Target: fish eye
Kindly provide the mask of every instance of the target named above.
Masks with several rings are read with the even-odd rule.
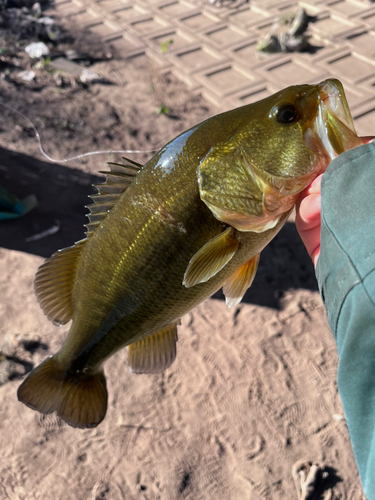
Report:
[[[283,106],[276,110],[275,109],[276,120],[280,123],[292,123],[298,121],[299,117],[297,109],[292,105],[288,104],[288,105]]]

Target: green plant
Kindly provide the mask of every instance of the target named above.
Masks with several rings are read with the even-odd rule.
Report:
[[[157,109],[157,113],[159,114],[163,114],[168,115],[169,111],[169,109],[163,104],[161,104]]]
[[[161,52],[164,54],[166,54],[171,45],[174,43],[172,38],[164,42],[161,42]]]
[[[50,57],[46,57],[42,62],[42,65],[44,69],[48,69],[49,64],[51,63],[51,59]]]

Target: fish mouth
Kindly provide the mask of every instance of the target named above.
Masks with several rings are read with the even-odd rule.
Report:
[[[332,159],[347,150],[362,144],[356,133],[353,121],[342,84],[337,79],[329,79],[318,84],[318,111],[312,127],[313,134],[318,137],[328,157]]]

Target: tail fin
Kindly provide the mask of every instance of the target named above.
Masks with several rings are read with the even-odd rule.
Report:
[[[93,375],[81,373],[73,373],[62,369],[55,356],[51,356],[31,372],[18,389],[18,399],[31,408],[45,414],[56,411],[58,416],[71,426],[80,428],[95,427],[102,421],[106,413],[108,396],[106,386],[106,381],[103,371]]]

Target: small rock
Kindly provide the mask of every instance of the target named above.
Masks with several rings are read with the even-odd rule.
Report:
[[[57,85],[58,86],[62,88],[72,87],[74,83],[74,79],[72,77],[66,76],[60,73],[56,73],[54,76],[54,79]]]
[[[110,84],[111,82],[106,78],[98,74],[87,68],[84,68],[81,73],[80,77],[80,81],[83,83],[88,84],[100,83],[105,84]]]
[[[67,73],[73,76],[78,78],[81,74],[82,70],[82,66],[79,65],[73,62],[61,57],[58,57],[50,63],[50,67],[55,70],[61,71],[65,73]]]
[[[44,16],[46,17],[43,17],[39,18],[37,22],[46,26],[51,26],[55,24],[55,21],[50,17]]]
[[[0,350],[3,355],[8,356],[13,356],[15,352],[17,345],[17,341],[16,336],[10,333],[5,333],[2,337],[0,344]]]
[[[41,16],[41,6],[39,2],[36,2],[31,8],[32,15],[38,18]]]
[[[31,58],[41,58],[41,57],[49,54],[49,50],[47,46],[42,42],[33,42],[25,47],[25,51],[28,53]]]
[[[0,386],[6,383],[9,379],[12,370],[11,368],[12,362],[6,359],[1,361],[0,362]]]
[[[30,82],[34,80],[35,80],[35,76],[36,76],[34,71],[25,71],[18,73],[18,76],[24,81]]]

